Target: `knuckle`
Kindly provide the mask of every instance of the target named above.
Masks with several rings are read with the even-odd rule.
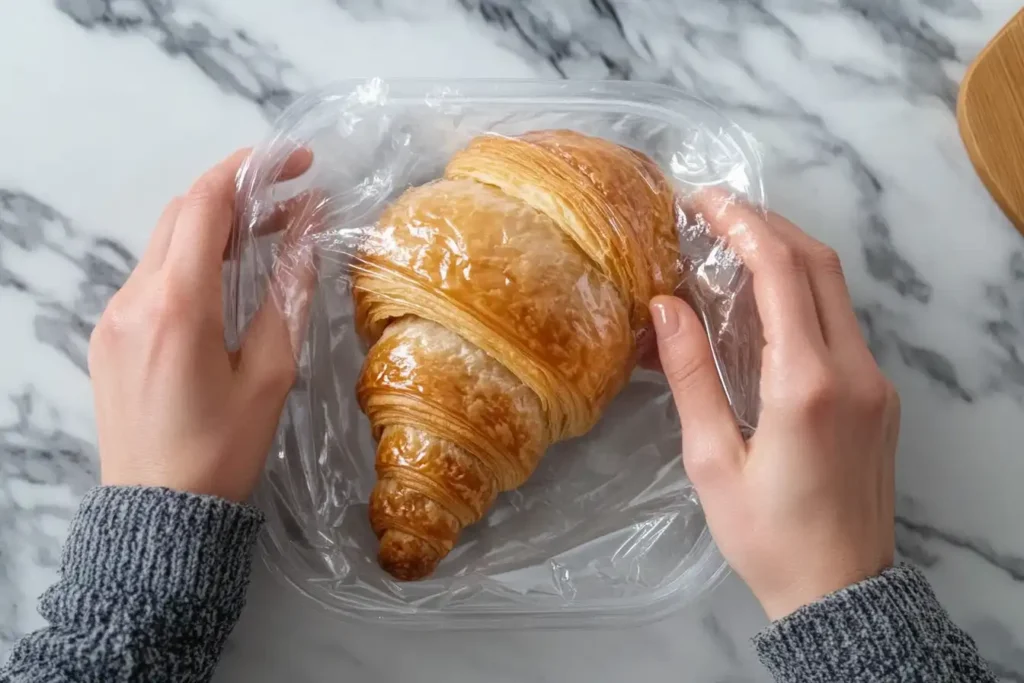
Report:
[[[713,480],[724,472],[725,468],[722,455],[714,453],[707,449],[701,448],[694,448],[688,449],[684,443],[683,463],[687,477],[698,485]]]
[[[883,412],[889,404],[894,391],[889,383],[885,378],[878,374],[867,379],[864,383],[860,391],[860,402],[863,408],[872,413],[879,413]]]
[[[119,322],[123,317],[122,305],[119,295],[115,294],[110,300],[102,314],[93,329],[90,335],[90,346],[101,346],[109,342],[119,328]]]
[[[107,321],[106,313],[97,322],[90,333],[89,344],[90,352],[100,349],[107,344],[111,333],[108,330],[109,324]]]
[[[164,282],[149,293],[146,299],[145,313],[147,321],[159,327],[172,329],[179,324],[188,319],[194,309],[194,305],[184,291],[172,282]]]
[[[164,210],[164,216],[169,217],[176,216],[180,211],[185,200],[184,196],[181,195],[177,195],[169,201]]]
[[[259,391],[267,391],[277,394],[287,393],[295,383],[297,372],[295,364],[289,356],[266,363],[260,369],[257,374]]]
[[[806,265],[803,258],[797,249],[786,243],[779,242],[774,244],[771,248],[770,258],[781,270],[787,273],[800,273],[806,271]]]
[[[832,275],[843,276],[843,268],[840,256],[834,249],[825,245],[821,245],[812,256],[812,259],[818,269]]]
[[[104,314],[94,327],[90,335],[87,358],[87,363],[91,373],[102,361],[108,347],[114,343],[112,327]]]
[[[181,200],[194,205],[205,203],[218,194],[219,188],[216,182],[208,175],[204,175],[197,179],[190,187],[187,193]]]
[[[174,292],[167,289],[161,289],[148,298],[147,303],[147,316],[155,322],[175,322],[182,317],[184,306],[180,298]]]
[[[826,368],[815,368],[807,373],[795,383],[793,401],[798,407],[811,412],[826,412],[834,408],[839,397],[839,384],[834,374]]]
[[[204,213],[211,210],[215,211],[228,208],[232,200],[226,188],[214,178],[208,176],[204,176],[195,181],[181,201],[182,210],[187,208],[191,211]]]
[[[685,353],[683,349],[679,349],[679,352],[672,354],[665,370],[667,380],[671,386],[678,390],[687,390],[697,384],[704,365],[704,359],[697,354]]]
[[[115,353],[117,348],[123,345],[123,339],[126,333],[126,327],[128,315],[120,294],[115,294],[108,303],[106,308],[90,332],[87,356],[87,362],[90,372],[111,353]]]

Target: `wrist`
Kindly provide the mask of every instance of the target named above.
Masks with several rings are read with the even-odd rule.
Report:
[[[857,567],[846,567],[823,572],[794,572],[784,584],[769,590],[755,591],[755,595],[770,621],[778,621],[807,606],[818,602],[837,592],[878,575],[892,564],[888,563],[880,566],[871,568]]]
[[[222,476],[203,470],[197,471],[180,463],[173,469],[159,466],[141,467],[109,467],[101,452],[101,484],[106,487],[162,489],[181,494],[217,498],[233,504],[244,504],[250,496],[259,475],[259,470],[254,474],[237,470],[229,477]],[[216,456],[212,456],[207,460],[214,461]]]

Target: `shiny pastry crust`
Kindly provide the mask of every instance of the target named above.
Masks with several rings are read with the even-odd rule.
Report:
[[[414,427],[459,445],[478,459],[498,489],[509,490],[520,486],[533,470],[539,458],[549,444],[547,419],[538,396],[489,354],[441,324],[412,316],[393,322],[371,348],[357,388],[357,398],[374,428],[374,436],[380,440],[385,427],[402,426]],[[416,455],[423,447],[422,441],[406,436],[404,443],[382,442],[378,450],[378,475],[383,465],[416,470],[428,477],[452,484],[443,463]],[[482,474],[474,476],[472,486],[451,492],[479,516],[487,509],[472,497],[483,492]],[[385,457],[386,447],[395,449],[395,453]]]
[[[383,215],[360,254],[359,272],[354,279],[357,325],[373,341],[391,320],[409,314],[440,323],[498,360],[539,396],[548,418],[550,441],[583,434],[595,423],[605,404],[618,392],[629,373],[634,341],[625,304],[613,284],[548,217],[493,187],[467,179],[441,180],[406,191]]]
[[[353,284],[357,327],[371,346],[356,391],[378,441],[377,484],[370,501],[371,525],[381,541],[379,562],[399,580],[426,577],[454,545],[462,528],[483,518],[498,492],[520,486],[552,442],[588,432],[633,369],[636,334],[648,323],[647,304],[652,295],[674,291],[679,260],[673,196],[661,171],[643,155],[606,141],[567,131],[542,131],[517,138],[481,137],[453,157],[443,179],[407,191],[384,212],[357,255]]]
[[[672,293],[680,271],[674,194],[661,170],[645,155],[605,140],[563,130],[530,132],[518,138],[479,136],[451,159],[446,169],[446,177],[469,178],[497,187],[507,195],[519,199],[553,219],[614,282],[628,302],[635,324],[641,328],[648,320],[648,303],[655,295]]]

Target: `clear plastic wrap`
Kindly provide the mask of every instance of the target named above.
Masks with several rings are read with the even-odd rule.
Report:
[[[298,372],[256,500],[269,519],[259,550],[273,572],[317,601],[346,616],[409,626],[448,628],[614,623],[652,618],[695,599],[726,571],[679,459],[681,432],[668,388],[660,373],[633,367],[653,342],[646,305],[652,295],[674,291],[688,299],[704,321],[723,384],[742,428],[749,434],[756,422],[761,334],[744,267],[687,202],[695,192],[712,192],[764,206],[759,157],[748,135],[704,104],[667,87],[626,83],[373,81],[346,83],[301,99],[282,116],[272,137],[254,150],[238,179],[236,234],[226,290],[229,343],[237,343],[267,296],[281,296],[279,273],[304,268],[316,296],[279,298],[299,337]],[[312,166],[296,180],[278,181],[285,160],[300,147],[313,151]]]

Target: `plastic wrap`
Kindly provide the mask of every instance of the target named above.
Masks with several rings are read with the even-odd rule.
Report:
[[[238,179],[237,222],[226,305],[230,343],[237,344],[265,298],[280,296],[280,272],[299,267],[295,254],[303,253],[315,297],[282,297],[297,340],[298,373],[255,501],[269,516],[259,550],[273,572],[320,603],[348,617],[435,628],[615,623],[651,618],[687,603],[708,589],[726,571],[679,459],[681,430],[662,374],[634,366],[653,342],[646,303],[654,294],[675,292],[688,299],[705,323],[720,376],[741,427],[749,434],[756,420],[761,336],[744,267],[687,200],[708,190],[763,207],[759,157],[747,134],[707,106],[667,87],[621,83],[372,81],[341,84],[298,101],[282,116],[269,140],[255,149]],[[294,181],[278,182],[285,160],[300,147],[313,151],[312,167]]]

